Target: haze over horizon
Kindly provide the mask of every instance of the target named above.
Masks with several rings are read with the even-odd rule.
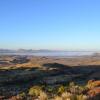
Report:
[[[100,27],[99,29],[100,23],[100,0],[1,0],[0,3],[0,48],[15,49],[20,49],[18,48],[27,49],[41,49],[60,50],[100,50]]]

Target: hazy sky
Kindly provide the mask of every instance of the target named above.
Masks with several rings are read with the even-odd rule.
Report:
[[[100,0],[0,0],[0,48],[9,48],[14,49],[18,48],[37,49],[61,49],[67,50],[88,49],[93,49],[97,50],[100,49]]]

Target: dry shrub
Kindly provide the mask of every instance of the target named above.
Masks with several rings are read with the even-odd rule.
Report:
[[[56,96],[56,98],[55,96],[53,100],[63,100],[60,96]]]
[[[41,91],[42,93],[41,87],[37,86],[33,86],[33,87],[29,89],[29,95],[32,96],[36,96],[36,97],[40,95]]]
[[[48,100],[48,97],[46,93],[41,91],[39,97],[38,96],[39,100]]]

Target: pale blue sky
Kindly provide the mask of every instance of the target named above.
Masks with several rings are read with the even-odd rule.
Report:
[[[19,49],[17,48],[34,49],[52,49],[71,50],[78,50],[82,49],[89,50],[100,50],[100,0],[0,0],[0,48]]]

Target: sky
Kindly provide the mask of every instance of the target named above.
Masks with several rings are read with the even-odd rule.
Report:
[[[62,50],[100,50],[100,0],[0,0],[0,48],[17,49],[21,48],[28,49],[41,49]]]

